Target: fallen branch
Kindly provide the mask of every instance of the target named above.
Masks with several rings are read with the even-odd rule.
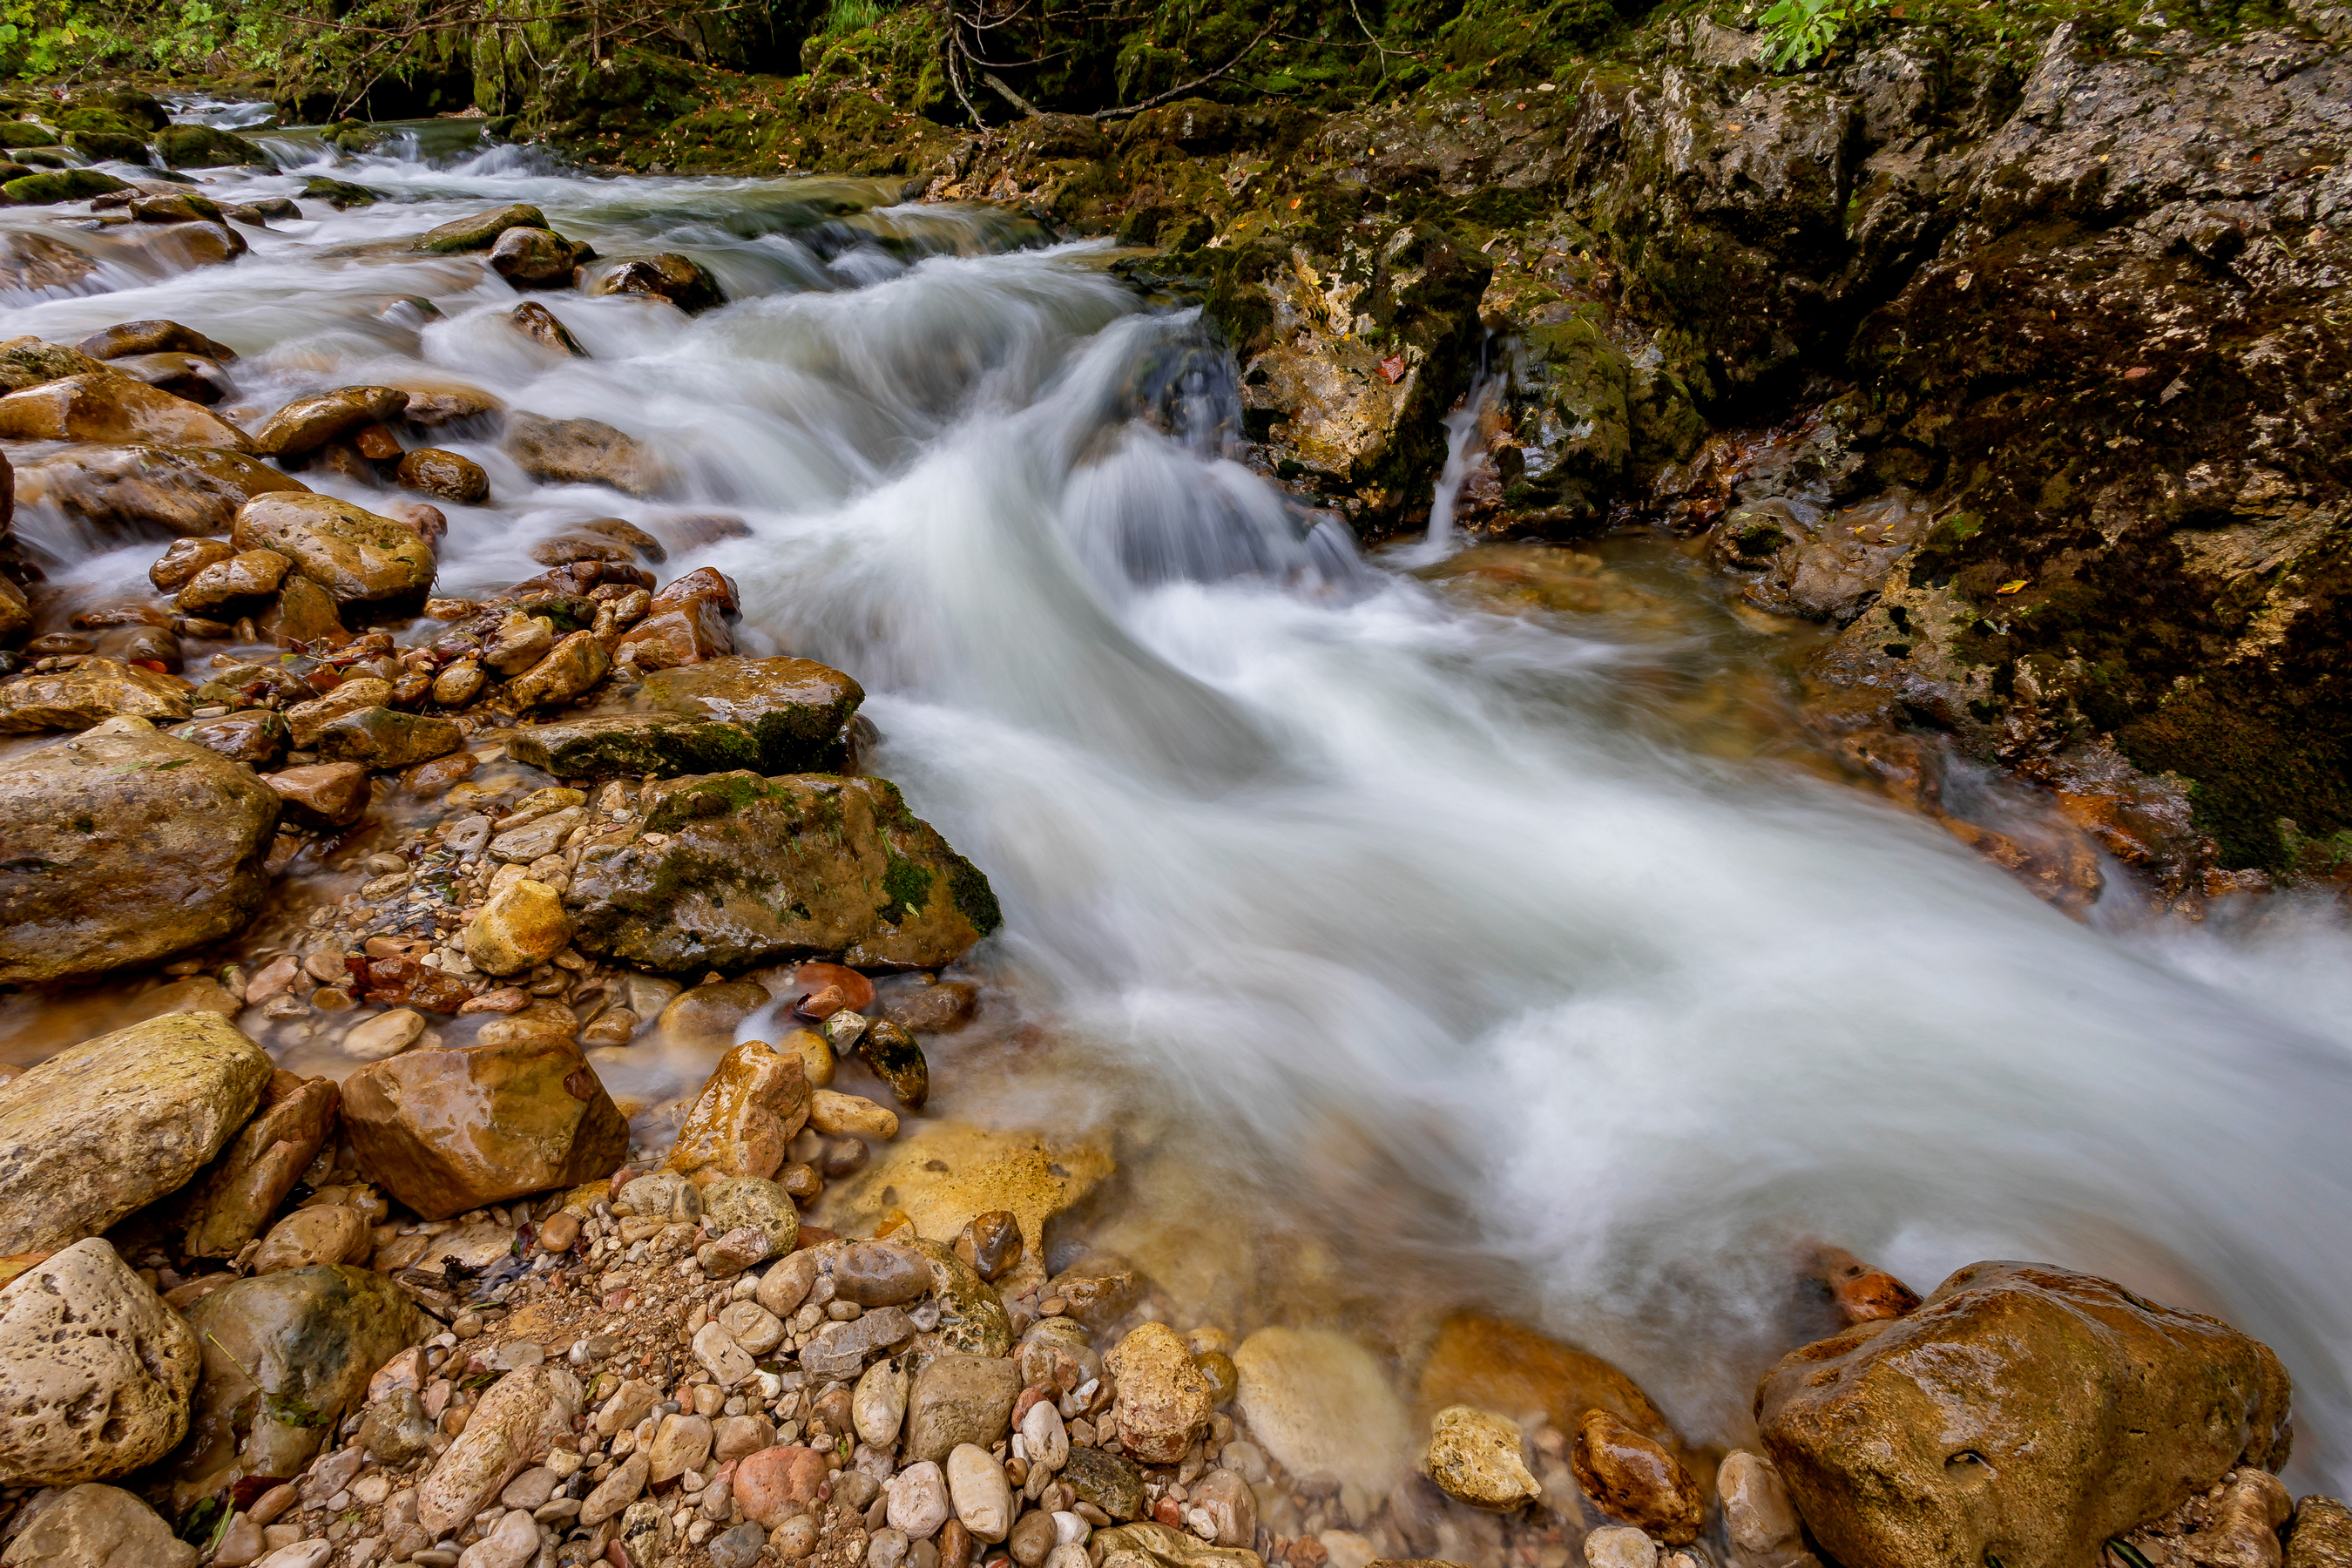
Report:
[[[1138,113],[1171,100],[1220,78],[1238,66],[1275,30],[1276,23],[1271,19],[1255,38],[1232,58],[1213,70],[1177,85],[1138,104],[1094,111],[1086,117],[1098,121]]]

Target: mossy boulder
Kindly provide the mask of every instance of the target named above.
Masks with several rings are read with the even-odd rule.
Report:
[[[549,224],[540,209],[526,204],[513,205],[448,222],[428,230],[413,243],[415,250],[439,254],[489,249],[508,229],[520,226],[546,230]]]
[[[17,177],[0,184],[0,192],[10,204],[26,205],[54,205],[80,200],[129,188],[126,182],[94,168],[61,168]]]
[[[580,947],[660,973],[741,968],[793,953],[824,953],[854,966],[935,968],[953,961],[1002,922],[988,879],[907,808],[896,787],[883,780],[812,774],[767,778],[749,771],[680,779],[652,785],[643,830],[628,840],[589,847],[566,893]]]
[[[268,159],[257,144],[232,132],[204,125],[170,125],[156,133],[155,145],[166,165],[176,168],[267,164]]]

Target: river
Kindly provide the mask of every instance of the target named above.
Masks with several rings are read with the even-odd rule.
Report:
[[[464,126],[330,169],[314,139],[259,132],[285,169],[205,176],[230,197],[298,193],[304,163],[399,198],[277,224],[236,264],[152,277],[103,235],[67,235],[104,259],[107,293],[0,301],[0,328],[67,342],[118,320],[169,316],[236,347],[236,406],[261,411],[317,387],[441,374],[547,416],[600,418],[647,440],[671,466],[659,503],[531,483],[493,442],[451,442],[490,471],[493,504],[451,508],[439,591],[486,594],[534,572],[530,543],[584,516],[726,511],[751,526],[664,569],[714,564],[740,581],[747,650],[806,654],[856,675],[883,741],[867,761],[993,879],[1008,924],[981,957],[994,1025],[934,1055],[941,1105],[959,1116],[1116,1131],[1127,1148],[1125,1245],[1195,1247],[1200,1308],[1259,1321],[1485,1300],[1618,1360],[1697,1438],[1738,1440],[1756,1373],[1791,1342],[1795,1250],[1822,1237],[1893,1268],[1921,1290],[1978,1258],[2027,1258],[2107,1274],[2158,1300],[2218,1312],[2275,1347],[2298,1381],[2297,1481],[2352,1482],[2352,944],[2336,916],[2284,899],[2200,927],[2127,917],[2122,869],[2087,922],[2069,920],[1938,831],[1811,767],[1790,699],[1790,640],[1731,616],[1691,560],[1643,540],[1599,547],[1622,608],[1520,613],[1433,584],[1309,521],[1227,451],[1232,373],[1189,314],[1147,311],[1093,245],[1005,249],[1025,228],[987,210],[892,205],[888,187],[851,181],[575,177],[520,148],[467,148]],[[677,248],[709,266],[733,302],[692,321],[648,300],[541,294],[591,355],[558,363],[496,321],[517,296],[475,258],[403,256],[366,245],[515,200],[608,254]],[[159,545],[91,540],[29,511],[17,525],[59,579],[128,586]]]

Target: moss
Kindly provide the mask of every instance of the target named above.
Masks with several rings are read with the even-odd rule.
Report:
[[[887,860],[883,889],[887,909],[920,910],[928,899],[933,875],[899,853],[886,837],[884,842]]]
[[[987,936],[1003,924],[1000,905],[984,874],[961,856],[946,851],[950,890],[957,909],[981,935]]]

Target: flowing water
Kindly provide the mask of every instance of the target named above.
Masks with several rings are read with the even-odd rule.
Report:
[[[2352,945],[2327,913],[2279,902],[2231,930],[2068,921],[1930,826],[1823,778],[1791,722],[1784,639],[1733,618],[1679,553],[1634,541],[1584,566],[1592,599],[1567,611],[1475,597],[1355,552],[1227,453],[1232,371],[1188,314],[1149,312],[1088,246],[1008,250],[1018,231],[987,210],[903,205],[856,182],[572,178],[514,149],[452,153],[421,142],[331,171],[401,198],[279,225],[235,265],[158,277],[105,235],[68,236],[105,258],[110,292],[4,301],[0,327],[64,341],[126,318],[179,319],[238,349],[236,408],[259,415],[299,390],[431,375],[486,387],[519,408],[617,424],[666,456],[671,489],[651,505],[591,487],[536,488],[491,443],[451,443],[490,470],[494,504],[450,511],[441,592],[487,594],[535,571],[528,545],[584,516],[731,512],[751,532],[670,559],[667,572],[713,563],[740,581],[748,650],[805,653],[856,674],[884,740],[868,762],[992,878],[1008,925],[979,956],[997,1026],[937,1046],[941,1107],[955,1115],[1114,1129],[1126,1140],[1126,1237],[1192,1237],[1201,1306],[1255,1321],[1478,1297],[1621,1361],[1697,1438],[1738,1439],[1755,1373],[1791,1342],[1790,1258],[1818,1237],[1888,1265],[1923,1289],[1977,1258],[2032,1258],[2107,1273],[2157,1299],[2220,1312],[2276,1347],[2298,1380],[2300,1479],[2352,1480],[2352,1180],[2338,1141],[2352,1123]],[[419,258],[366,245],[517,199],[609,255],[675,247],[708,263],[734,302],[692,321],[646,300],[542,296],[593,356],[558,362],[503,327],[515,293],[472,258]],[[127,585],[159,547],[89,539],[32,513],[18,525],[60,581]],[[218,177],[217,195],[292,194],[293,172]],[[291,133],[269,141],[289,165],[320,154]]]

